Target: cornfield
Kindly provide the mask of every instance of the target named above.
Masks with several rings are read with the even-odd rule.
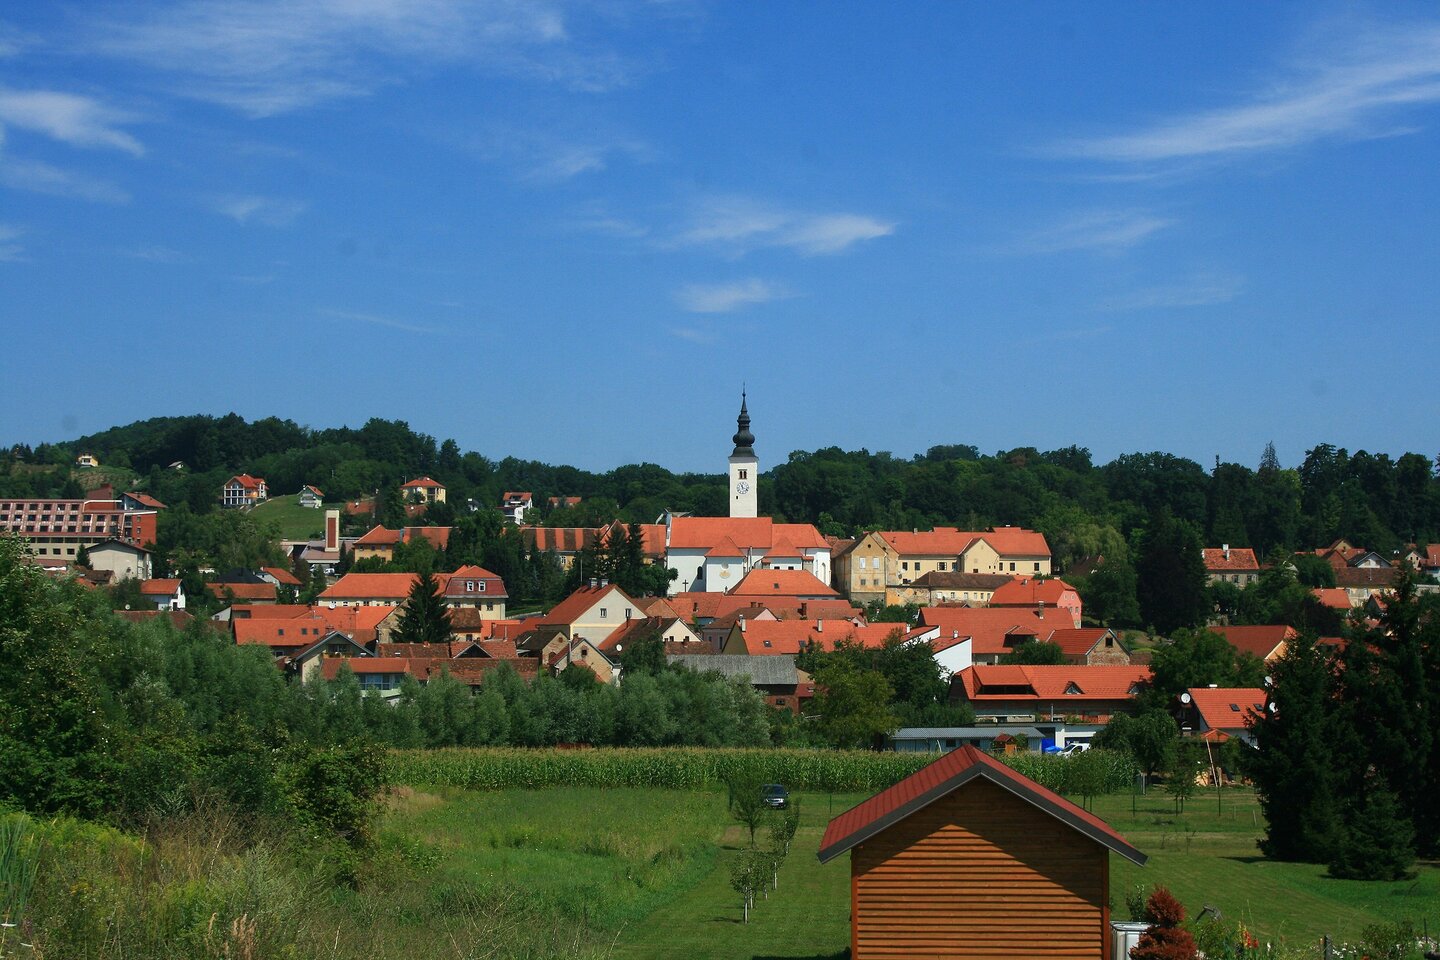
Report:
[[[509,748],[453,749],[394,751],[389,756],[389,778],[394,784],[449,786],[483,790],[569,786],[604,787],[644,787],[689,790],[711,788],[739,777],[753,781],[783,783],[791,789],[827,792],[875,792],[893,784],[936,759],[934,754],[780,749],[674,748],[610,748],[567,750]],[[1019,755],[1000,759],[1041,784],[1060,792],[1109,793],[1129,786],[1134,766],[1127,756],[1092,750],[1092,759]],[[1076,782],[1080,766],[1087,766],[1086,783]]]

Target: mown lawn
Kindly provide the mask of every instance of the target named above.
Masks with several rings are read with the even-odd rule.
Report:
[[[298,495],[285,495],[271,498],[253,508],[251,514],[257,522],[274,524],[278,526],[281,538],[289,540],[318,539],[323,536],[324,516],[325,509],[339,509],[342,504],[326,504],[320,509],[303,507],[298,502]]]
[[[745,925],[737,896],[729,887],[729,862],[745,846],[745,833],[727,817],[723,792],[599,788],[478,792],[449,788],[406,794],[384,820],[389,835],[409,838],[433,851],[435,863],[424,883],[438,889],[459,886],[487,891],[516,890],[575,927],[588,951],[622,958],[824,958],[844,956],[849,941],[848,859],[820,866],[815,855],[827,819],[862,799],[864,795],[799,794],[803,821],[780,877],[780,889],[759,902]],[[1112,855],[1113,916],[1126,919],[1125,895],[1137,885],[1167,884],[1193,914],[1209,904],[1229,919],[1243,919],[1261,938],[1294,946],[1316,942],[1323,935],[1354,941],[1368,924],[1405,919],[1440,929],[1440,867],[1424,865],[1417,880],[1392,884],[1329,880],[1321,866],[1274,863],[1260,859],[1254,842],[1262,832],[1253,793],[1227,789],[1217,810],[1214,792],[1193,798],[1180,816],[1167,796],[1157,791],[1145,797],[1113,796],[1097,799],[1094,810],[1151,857],[1144,869]]]

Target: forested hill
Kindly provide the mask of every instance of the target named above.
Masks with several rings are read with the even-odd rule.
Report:
[[[1339,536],[1386,553],[1406,543],[1440,541],[1440,480],[1430,456],[1410,452],[1398,458],[1316,444],[1300,464],[1284,468],[1267,448],[1256,467],[1225,463],[1214,469],[1162,452],[1129,454],[1095,465],[1087,449],[1077,446],[1045,452],[1026,447],[986,456],[970,445],[940,445],[912,458],[833,448],[794,453],[765,473],[761,489],[761,512],[788,520],[815,522],[826,534],[847,535],[864,528],[910,529],[950,523],[973,529],[998,524],[1024,525],[1047,533],[1063,569],[1079,557],[1120,553],[1162,508],[1191,525],[1207,544],[1255,547],[1262,556],[1277,547],[1303,548],[1327,544]],[[58,444],[8,449],[0,476],[0,495],[56,496],[77,485],[78,475],[67,468],[79,452],[92,453],[108,468],[131,468],[139,486],[171,505],[188,502],[195,511],[213,510],[221,482],[240,470],[266,478],[273,494],[294,493],[305,483],[319,486],[329,501],[359,497],[427,473],[449,486],[451,504],[497,504],[503,490],[531,490],[542,508],[548,496],[583,496],[580,508],[548,512],[543,522],[582,525],[612,518],[651,521],[665,508],[718,516],[727,505],[723,474],[677,474],[654,464],[627,465],[602,473],[508,457],[496,460],[413,430],[406,422],[372,419],[362,427],[315,430],[273,417],[252,422],[232,415],[153,418]]]

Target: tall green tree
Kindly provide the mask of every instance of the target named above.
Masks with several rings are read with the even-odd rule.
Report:
[[[1163,634],[1185,627],[1192,627],[1204,622],[1208,609],[1206,586],[1207,581],[1199,537],[1192,525],[1173,516],[1167,507],[1153,514],[1143,540],[1137,583],[1137,591],[1141,614],[1145,621]]]
[[[446,643],[450,640],[451,628],[448,610],[439,594],[439,583],[433,575],[417,576],[408,596],[394,633],[394,643]]]

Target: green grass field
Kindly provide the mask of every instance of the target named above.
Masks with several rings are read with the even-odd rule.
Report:
[[[448,788],[401,792],[381,829],[394,845],[423,845],[431,863],[422,882],[434,904],[437,889],[468,887],[492,897],[514,888],[575,936],[569,951],[629,958],[818,958],[843,956],[848,943],[848,860],[821,866],[815,856],[825,823],[864,795],[801,794],[802,825],[780,875],[780,889],[757,903],[749,924],[742,924],[738,898],[728,885],[728,863],[744,847],[745,835],[726,815],[723,792],[644,789],[568,789],[477,792]],[[1260,859],[1254,843],[1261,831],[1256,802],[1247,790],[1226,790],[1217,811],[1214,792],[1192,799],[1185,814],[1175,815],[1170,799],[1157,791],[1146,797],[1114,796],[1098,799],[1094,809],[1152,858],[1144,869],[1112,856],[1112,895],[1115,919],[1126,919],[1125,895],[1135,885],[1167,884],[1193,914],[1209,904],[1229,919],[1243,919],[1260,937],[1294,947],[1317,942],[1322,935],[1354,940],[1368,924],[1405,919],[1440,929],[1440,868],[1424,864],[1417,880],[1393,884],[1330,880],[1320,866],[1272,863]]]
[[[253,508],[250,514],[259,522],[277,524],[281,538],[289,540],[320,539],[323,535],[324,515],[325,509],[341,509],[341,504],[326,504],[320,509],[303,507],[298,502],[298,495],[287,495],[271,498]]]

